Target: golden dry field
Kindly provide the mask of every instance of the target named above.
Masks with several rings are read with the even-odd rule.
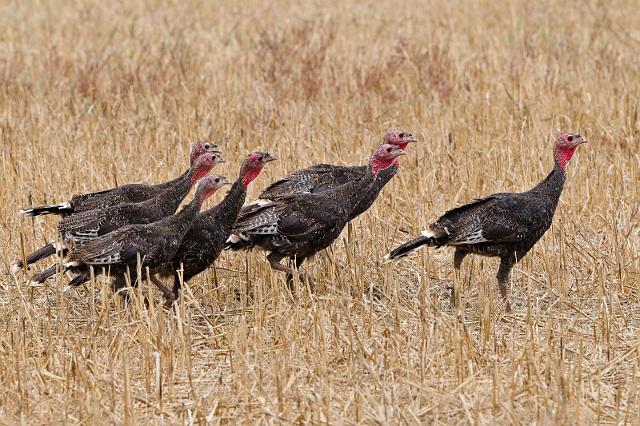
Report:
[[[279,424],[640,424],[640,9],[636,0],[590,1],[291,1],[4,1],[0,3],[0,424],[274,423]],[[312,163],[363,164],[390,127],[413,131],[420,143],[409,146],[399,174],[385,187],[372,209],[351,223],[331,249],[308,266],[315,276],[315,288],[298,285],[290,292],[282,275],[271,272],[263,252],[223,253],[213,268],[193,280],[174,309],[164,309],[159,291],[143,284],[127,307],[103,279],[65,294],[66,276],[39,287],[27,286],[24,273],[10,274],[10,262],[55,236],[54,217],[20,218],[17,209],[130,182],[162,182],[187,168],[189,144],[201,138],[219,142],[227,162],[214,170],[235,180],[242,157],[258,148],[279,156],[252,185],[249,200],[274,179]],[[590,140],[573,158],[553,226],[513,271],[512,314],[506,314],[494,280],[499,259],[468,256],[461,270],[461,308],[452,308],[447,288],[454,280],[451,249],[427,249],[397,263],[382,264],[384,254],[417,233],[449,207],[492,192],[526,190],[545,177],[553,165],[552,146],[557,131],[580,132]],[[206,205],[211,206],[225,195],[219,192]]]

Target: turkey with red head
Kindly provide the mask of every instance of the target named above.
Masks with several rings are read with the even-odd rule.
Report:
[[[26,261],[28,265],[50,256],[57,252],[61,255],[65,256],[70,244],[80,244],[107,234],[126,225],[139,224],[147,224],[155,222],[173,214],[196,182],[208,174],[214,166],[224,161],[217,153],[203,152],[191,166],[190,171],[164,192],[153,198],[139,203],[124,203],[102,209],[89,210],[64,217],[57,226],[60,241],[54,241],[27,255]],[[14,272],[23,267],[23,262],[20,260],[13,264]],[[56,270],[56,264],[47,269],[52,275]],[[46,277],[43,270],[38,276]]]
[[[275,200],[281,197],[294,194],[315,193],[330,190],[354,180],[366,178],[369,172],[367,166],[342,166],[326,164],[319,164],[304,169],[298,170],[288,176],[273,183],[261,193],[257,200],[246,206],[249,210],[252,204],[258,203],[265,203],[265,200]],[[358,204],[351,213],[350,219],[353,219],[367,210],[374,202],[381,190],[398,171],[399,164],[395,161],[391,166],[381,171],[374,184],[367,189],[367,193],[359,200]],[[410,133],[399,129],[395,129],[388,132],[384,137],[383,143],[394,145],[404,151],[410,143],[416,142],[416,138]]]
[[[257,246],[270,252],[267,258],[273,269],[292,274],[294,270],[279,263],[286,257],[294,260],[297,268],[301,266],[305,259],[330,246],[340,234],[352,216],[353,211],[376,183],[380,173],[394,164],[396,158],[405,153],[397,146],[383,143],[372,155],[365,178],[352,180],[333,189],[315,193],[293,194],[260,204],[254,204],[252,210],[245,210],[239,217],[227,242],[227,248],[234,250],[249,249]]]
[[[454,246],[454,268],[458,271],[465,256],[470,253],[500,258],[497,278],[499,289],[507,311],[511,311],[508,295],[508,289],[512,267],[518,261],[523,258],[542,236],[550,226],[566,179],[566,168],[577,147],[587,141],[578,134],[560,134],[554,144],[554,167],[548,176],[529,191],[518,193],[496,193],[455,208],[446,212],[418,237],[392,250],[384,259],[389,260],[399,259],[424,246]]]
[[[123,203],[131,203],[144,201],[157,196],[163,193],[184,178],[190,169],[175,179],[159,184],[152,185],[142,184],[128,184],[111,189],[93,193],[75,195],[69,200],[58,204],[44,205],[21,210],[19,213],[25,216],[36,216],[49,214],[53,214],[66,216],[74,213],[112,206]],[[218,146],[206,141],[200,141],[192,148],[190,157],[192,165],[203,152],[220,153]]]
[[[173,293],[173,300],[178,297],[182,282],[186,282],[206,269],[217,259],[231,231],[246,198],[248,186],[260,173],[267,163],[276,160],[276,157],[266,152],[253,152],[243,161],[239,175],[224,199],[214,207],[206,211],[199,213],[182,242],[168,269],[160,272],[161,276],[170,276],[174,278]],[[177,271],[182,268],[182,281]]]
[[[91,267],[98,274],[108,273],[116,278],[114,289],[118,290],[124,286],[126,272],[130,272],[132,284],[136,282],[137,264],[139,258],[141,270],[149,269],[150,274],[155,273],[157,268],[165,267],[171,260],[179,248],[182,240],[190,228],[200,209],[203,202],[222,186],[229,183],[226,178],[212,173],[200,181],[193,200],[178,213],[153,223],[144,225],[129,225],[84,243],[72,246],[68,261],[64,265],[67,270],[77,275],[71,282],[70,286],[80,285],[90,279]],[[39,277],[35,276],[33,281],[39,281]]]

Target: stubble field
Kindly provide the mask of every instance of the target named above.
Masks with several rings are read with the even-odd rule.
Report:
[[[336,424],[441,423],[640,423],[640,11],[635,1],[537,2],[441,1],[219,1],[72,2],[27,0],[0,3],[0,395],[0,423],[292,423]],[[54,237],[56,219],[22,219],[17,208],[130,182],[162,182],[187,168],[189,143],[208,138],[220,144],[227,162],[214,171],[235,180],[241,159],[255,148],[279,156],[254,183],[249,200],[274,179],[312,163],[363,164],[386,130],[396,127],[413,132],[419,139],[401,160],[401,171],[385,188],[371,210],[350,224],[339,240],[310,267],[315,277],[314,289],[299,285],[290,292],[280,274],[272,273],[263,253],[223,253],[212,269],[192,281],[174,310],[163,309],[160,293],[145,284],[126,307],[103,280],[64,294],[64,276],[37,288],[26,285],[24,273],[9,274],[11,261]],[[557,131],[583,133],[591,142],[577,149],[551,230],[513,271],[511,316],[505,314],[495,281],[498,260],[469,256],[462,267],[462,307],[452,308],[447,288],[453,283],[452,253],[449,249],[427,250],[393,265],[381,263],[388,250],[421,230],[447,208],[493,191],[525,191],[544,177],[552,167],[552,143]],[[206,205],[211,206],[225,195],[219,192]]]

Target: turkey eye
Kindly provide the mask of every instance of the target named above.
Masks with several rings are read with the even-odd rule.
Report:
[[[219,183],[220,179],[218,178],[216,178],[215,181],[217,183]]]
[[[574,139],[573,135],[569,135],[567,139],[568,139],[569,142],[573,141],[573,137]]]
[[[400,138],[404,138],[405,137],[405,133],[400,133],[399,136]]]
[[[393,150],[391,148],[387,148],[387,152],[391,153],[390,152]]]
[[[263,157],[261,156],[259,156],[258,159],[258,161],[263,161]]]
[[[211,145],[207,144],[204,145],[205,149],[210,149],[211,147]]]

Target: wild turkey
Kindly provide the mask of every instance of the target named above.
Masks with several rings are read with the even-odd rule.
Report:
[[[173,186],[154,198],[139,203],[124,203],[102,209],[88,210],[64,217],[57,226],[60,241],[53,241],[26,256],[27,265],[31,264],[50,256],[57,252],[64,256],[68,248],[68,243],[82,243],[106,234],[126,225],[152,223],[175,213],[180,204],[195,183],[209,173],[214,166],[224,161],[217,153],[204,152],[197,159],[188,172],[175,182]],[[13,266],[14,273],[23,267],[23,260],[17,260]],[[55,265],[50,271],[55,272]]]
[[[179,247],[184,236],[190,228],[200,209],[203,202],[222,186],[229,183],[226,178],[212,173],[200,181],[194,198],[184,209],[173,215],[151,224],[141,225],[129,225],[82,244],[74,245],[70,251],[69,261],[64,264],[66,270],[76,274],[75,278],[70,282],[70,286],[79,285],[89,280],[91,268],[95,268],[95,274],[108,273],[116,278],[113,289],[118,290],[124,286],[126,272],[130,272],[132,283],[135,283],[138,259],[140,259],[142,271],[149,267],[150,274],[154,273],[156,268],[161,268],[172,259]],[[40,277],[36,276],[32,280],[40,283]]]
[[[356,179],[330,190],[309,194],[296,194],[280,197],[276,200],[254,205],[251,211],[245,210],[234,226],[233,233],[228,239],[226,248],[234,250],[247,249],[257,246],[270,252],[267,259],[273,269],[286,272],[289,278],[294,270],[281,264],[281,260],[287,257],[295,261],[296,268],[300,267],[305,259],[326,248],[338,237],[350,218],[354,209],[375,183],[379,173],[392,165],[397,157],[404,154],[400,147],[384,143],[372,155],[366,179]]]
[[[368,166],[341,166],[325,164],[319,164],[304,169],[298,170],[288,176],[273,183],[263,191],[254,203],[265,203],[265,200],[274,200],[287,195],[307,193],[317,193],[332,189],[356,179],[366,178],[368,173]],[[367,210],[373,203],[384,186],[398,171],[398,163],[394,161],[394,164],[380,173],[373,186],[369,189],[366,195],[361,198],[356,208],[352,211],[350,219],[353,219]],[[395,129],[388,132],[384,137],[383,143],[399,146],[400,150],[405,150],[408,144],[416,142],[416,138],[410,133],[399,129]]]
[[[224,200],[209,210],[199,213],[192,226],[186,235],[168,270],[162,271],[161,275],[174,277],[173,294],[175,300],[179,295],[181,281],[177,272],[182,267],[182,280],[186,282],[209,267],[219,255],[231,231],[246,197],[248,185],[258,176],[265,164],[276,159],[273,155],[265,152],[255,152],[247,156],[241,167],[238,179],[234,183]]]
[[[418,237],[398,247],[385,256],[385,260],[393,260],[407,255],[423,246],[454,246],[454,267],[457,274],[464,256],[470,253],[501,258],[497,279],[501,295],[505,303],[507,312],[512,310],[507,296],[511,270],[514,264],[525,256],[551,225],[553,216],[566,178],[566,167],[578,145],[587,142],[580,134],[560,134],[555,142],[554,151],[555,166],[546,178],[529,191],[520,193],[497,193],[471,202],[448,211]]]
[[[45,205],[20,210],[20,214],[27,216],[36,216],[50,214],[62,215],[64,216],[84,211],[107,207],[123,203],[131,203],[144,201],[157,196],[161,194],[172,187],[186,175],[189,171],[188,170],[180,176],[175,179],[164,183],[152,185],[142,184],[128,184],[115,188],[98,192],[85,194],[75,195],[70,200],[59,204]],[[191,165],[203,152],[220,153],[218,146],[206,141],[200,141],[193,148],[190,155],[191,161]]]

